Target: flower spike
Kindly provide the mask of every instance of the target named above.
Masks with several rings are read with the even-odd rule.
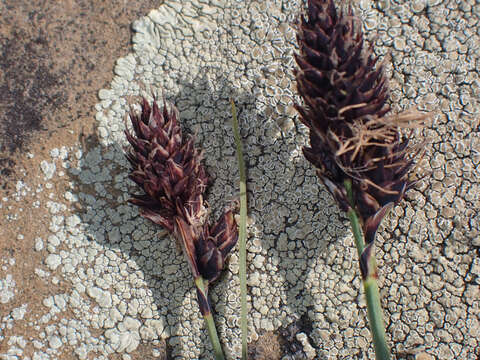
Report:
[[[219,277],[229,252],[236,244],[238,237],[237,225],[230,210],[226,211],[214,225],[210,226],[208,222],[208,212],[203,198],[208,182],[208,178],[202,162],[202,153],[195,148],[193,136],[184,140],[178,120],[180,114],[174,105],[168,107],[164,99],[163,109],[159,108],[155,99],[151,106],[147,100],[143,99],[140,113],[130,112],[130,118],[133,129],[133,134],[127,129],[125,135],[132,148],[125,154],[131,166],[130,179],[143,190],[143,194],[133,194],[130,203],[139,206],[141,215],[169,231],[181,245],[195,281],[200,309],[205,319],[211,338],[216,358],[223,359],[224,357],[212,317],[208,296],[208,286]]]

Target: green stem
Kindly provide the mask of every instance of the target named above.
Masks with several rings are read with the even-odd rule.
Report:
[[[239,169],[240,185],[240,212],[239,235],[239,271],[241,300],[241,321],[242,343],[242,360],[246,360],[248,351],[247,346],[247,292],[246,269],[246,228],[247,206],[246,172],[245,167],[245,163],[243,157],[243,152],[235,104],[232,98],[231,103],[233,123],[233,129]]]
[[[213,348],[214,354],[216,360],[225,360],[225,357],[223,353],[222,347],[220,343],[210,306],[207,296],[207,291],[205,285],[206,281],[201,276],[195,277],[195,284],[197,288],[197,293],[199,301],[200,310],[204,318],[211,342]]]
[[[216,360],[223,360],[225,359],[221,345],[218,336],[213,318],[212,314],[211,313],[207,315],[204,315],[205,322],[208,330],[212,345],[215,357]]]
[[[363,282],[366,298],[369,321],[373,339],[376,357],[377,360],[386,360],[390,359],[390,352],[386,340],[386,335],[380,299],[379,291],[376,279],[373,277],[369,276]]]
[[[376,355],[376,360],[390,360],[390,351],[387,344],[385,328],[383,318],[383,313],[380,300],[380,296],[377,281],[377,264],[373,253],[368,260],[368,269],[367,276],[362,280],[366,296],[367,310],[368,317]],[[354,200],[351,182],[347,180],[344,184],[347,191],[347,196],[351,206],[347,213],[350,221],[359,259],[362,262],[361,256],[365,248],[365,243],[363,234],[358,216],[354,208]]]
[[[355,211],[351,207],[347,213],[347,214],[349,218],[351,225],[355,243],[356,246],[359,259],[365,247],[364,239],[363,236],[358,217]]]

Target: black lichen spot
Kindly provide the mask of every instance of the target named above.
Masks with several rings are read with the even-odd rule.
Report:
[[[0,38],[0,152],[12,154],[14,151],[25,148],[31,133],[42,129],[42,121],[66,100],[60,76],[53,74],[50,69],[52,67],[51,60],[49,56],[48,41],[41,35],[35,39],[29,38],[23,31],[15,31],[7,38]]]
[[[284,348],[284,353],[292,355],[296,359],[306,359],[307,357],[303,350],[303,345],[297,340],[296,335],[300,333],[305,333],[309,337],[313,329],[312,321],[309,318],[307,314],[303,314],[300,319],[285,328],[281,328],[280,331]]]
[[[6,189],[11,179],[15,177],[14,168],[15,163],[13,154],[17,151],[28,151],[28,142],[32,133],[43,129],[43,120],[52,115],[55,110],[65,102],[67,98],[64,89],[63,74],[53,74],[51,69],[53,66],[46,37],[41,34],[35,38],[30,37],[22,30],[13,32],[7,37],[0,37],[0,188]]]

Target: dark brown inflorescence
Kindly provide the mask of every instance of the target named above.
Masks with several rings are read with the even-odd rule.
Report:
[[[389,115],[390,107],[386,102],[388,98],[388,83],[381,64],[373,53],[373,46],[365,47],[360,23],[350,7],[345,11],[338,13],[332,0],[309,0],[306,15],[300,19],[297,37],[300,51],[295,57],[298,67],[295,73],[298,91],[306,105],[296,105],[301,120],[310,130],[310,146],[303,149],[305,157],[317,168],[318,175],[344,211],[354,208],[362,220],[366,243],[373,242],[376,231],[387,210],[392,204],[401,200],[405,191],[413,184],[408,178],[408,173],[412,168],[416,151],[409,145],[409,141],[401,136],[400,128],[416,127],[425,116],[415,112],[407,112],[396,115]],[[347,192],[345,181],[351,181],[352,199]]]
[[[237,226],[232,212],[228,210],[220,218],[216,224],[208,226],[208,212],[205,206],[203,195],[206,189],[208,178],[201,160],[201,153],[195,148],[193,136],[184,141],[178,119],[178,111],[172,104],[169,111],[165,102],[162,111],[158,106],[155,100],[151,106],[144,98],[140,114],[131,111],[130,117],[134,134],[126,129],[125,134],[132,147],[126,156],[131,165],[130,177],[145,193],[138,195],[132,195],[131,203],[139,206],[141,215],[160,225],[172,233],[181,244],[195,279],[200,275],[211,282],[218,278],[223,267],[228,253],[236,243],[238,236]]]

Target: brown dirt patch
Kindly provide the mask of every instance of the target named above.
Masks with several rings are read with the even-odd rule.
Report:
[[[14,300],[0,306],[0,317],[4,318],[16,307],[28,302],[28,311],[24,319],[15,323],[15,334],[30,338],[28,321],[35,321],[46,312],[41,300],[50,294],[66,292],[68,286],[59,275],[60,282],[56,285],[36,275],[35,268],[43,268],[44,251],[38,253],[33,250],[35,237],[42,236],[45,245],[51,215],[44,206],[49,199],[56,200],[68,189],[68,176],[51,179],[53,188],[34,195],[36,187],[45,184],[39,165],[41,160],[50,159],[49,152],[52,148],[88,142],[88,138],[95,138],[95,108],[98,90],[107,86],[112,79],[115,59],[128,54],[131,43],[130,25],[132,21],[147,14],[149,10],[158,7],[163,1],[156,0],[112,1],[75,0],[19,1],[8,0],[0,3],[0,108],[0,223],[0,265],[11,259],[15,259],[15,265],[6,267],[16,283]],[[14,196],[17,180],[24,180],[33,191],[16,201]],[[0,341],[0,354],[8,349],[7,344]],[[2,334],[7,339],[12,333],[7,328]],[[61,359],[70,359],[75,354],[62,354]],[[31,356],[31,349],[26,349],[24,355]],[[34,201],[40,201],[40,207],[33,207]],[[26,157],[27,153],[35,154],[33,158]],[[4,196],[9,198],[8,202],[3,201]],[[16,215],[17,220],[12,220],[12,215]]]
[[[87,0],[43,1],[18,1],[8,0],[0,4],[0,97],[0,188],[11,189],[10,182],[18,177],[19,153],[28,151],[39,155],[43,150],[75,142],[82,130],[91,132],[94,121],[94,106],[97,101],[97,91],[112,81],[114,61],[129,52],[131,34],[130,25],[132,21],[148,13],[150,9],[158,7],[163,1],[157,0],[111,2]]]

